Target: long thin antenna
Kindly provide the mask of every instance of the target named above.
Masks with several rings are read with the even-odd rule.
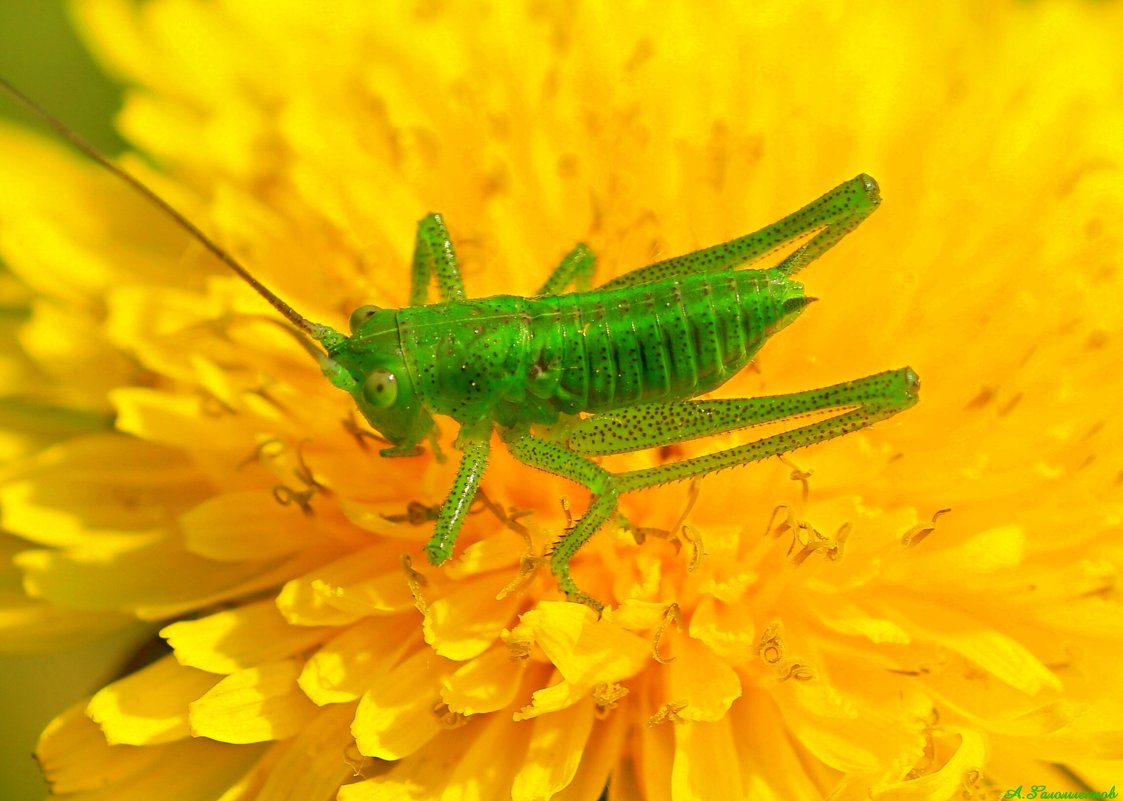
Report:
[[[25,109],[43,122],[78,149],[105,168],[167,214],[208,250],[242,279],[292,324],[314,339],[319,340],[324,330],[323,326],[310,322],[257,280],[251,273],[230,254],[180,212],[137,178],[113,162],[96,147],[70,128],[33,100],[0,76],[0,87]]]

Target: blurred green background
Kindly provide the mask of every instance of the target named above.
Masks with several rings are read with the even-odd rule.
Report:
[[[107,79],[89,56],[71,28],[64,0],[0,0],[0,73],[94,143],[111,153],[120,151],[123,143],[112,131],[111,120],[120,98],[120,89]],[[64,650],[49,654],[7,654],[0,636],[0,798],[4,801],[40,801],[48,796],[47,789],[31,756],[39,732],[54,716],[113,677],[128,654],[136,647],[137,632],[131,631],[92,647]],[[6,97],[0,94],[0,117],[42,131],[42,126],[33,121]],[[0,151],[0,170],[4,169],[4,154]]]
[[[111,118],[120,102],[121,90],[101,72],[71,27],[66,0],[0,0],[0,74],[100,147],[111,152],[118,152],[124,146],[112,129]],[[9,101],[0,99],[0,116],[27,124],[34,124]]]

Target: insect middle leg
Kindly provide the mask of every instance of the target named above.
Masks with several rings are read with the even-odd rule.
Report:
[[[465,300],[466,294],[454,247],[441,214],[429,213],[418,224],[413,257],[409,303],[414,306],[427,304],[430,281],[436,277],[439,302]],[[541,287],[537,290],[536,295],[551,295],[560,293],[572,284],[578,291],[589,290],[595,265],[595,255],[585,244],[579,243],[566,254]]]
[[[534,436],[524,427],[503,430],[502,437],[512,455],[525,464],[568,479],[588,488],[593,495],[589,507],[573,527],[555,544],[550,556],[550,566],[560,588],[569,600],[583,603],[599,611],[604,605],[579,589],[570,574],[569,563],[579,549],[616,510],[619,493],[615,488],[612,473],[557,443]]]
[[[568,598],[599,609],[602,604],[578,588],[570,575],[569,561],[616,510],[619,495],[743,465],[859,430],[907,409],[918,401],[919,380],[914,372],[907,367],[820,389],[774,397],[723,401],[687,401],[608,413],[611,425],[600,429],[595,415],[564,428],[563,443],[539,438],[524,430],[511,429],[503,437],[514,456],[526,464],[572,480],[588,488],[594,494],[587,511],[570,531],[556,544],[551,555],[551,569]],[[629,452],[714,435],[758,425],[833,410],[841,410],[833,416],[739,446],[660,466],[614,474],[586,459],[585,455]],[[609,440],[609,430],[626,432]],[[716,404],[726,404],[716,415]],[[662,408],[662,417],[652,415]]]
[[[543,285],[537,290],[536,295],[542,296],[559,294],[572,284],[579,291],[590,289],[595,263],[595,254],[583,243],[578,243],[562,260],[552,272]]]

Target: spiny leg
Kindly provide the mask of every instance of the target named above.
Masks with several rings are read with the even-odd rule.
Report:
[[[789,394],[748,398],[695,400],[669,403],[644,404],[570,421],[559,426],[551,438],[564,442],[569,449],[579,454],[597,456],[629,452],[726,433],[782,420],[788,420],[833,409],[884,405],[887,399],[898,412],[911,405],[906,372],[908,367],[822,388]]]
[[[463,453],[453,485],[438,514],[433,534],[424,549],[429,562],[435,566],[444,563],[451,556],[456,539],[469,512],[485,472],[490,448],[491,422],[487,421],[471,426],[465,426],[461,429],[457,442]]]
[[[540,296],[561,294],[572,283],[578,292],[590,289],[593,272],[595,267],[595,254],[583,243],[578,243],[562,260],[535,294]]]
[[[849,408],[849,410],[819,421],[728,449],[656,467],[615,474],[616,491],[622,494],[710,473],[764,459],[860,430],[911,407],[918,401],[919,379],[911,369],[907,367],[877,374],[821,390],[814,390],[789,396],[795,398],[802,397],[811,404],[797,415],[835,408]],[[722,433],[719,428],[711,433]]]
[[[760,258],[788,243],[814,233],[814,237],[783,260],[778,267],[785,275],[793,275],[808,263],[821,255],[857,226],[880,205],[879,187],[872,177],[861,174],[833,189],[799,210],[756,232],[713,246],[635,270],[604,284],[601,288],[614,288],[639,285],[674,277],[705,272],[716,272],[737,268]]]
[[[588,488],[593,495],[587,510],[577,522],[554,546],[550,556],[550,566],[560,588],[569,600],[583,603],[597,610],[604,608],[601,603],[578,588],[570,575],[569,563],[583,544],[591,537],[616,510],[618,495],[614,486],[613,475],[598,465],[566,449],[559,444],[535,437],[525,427],[503,431],[503,439],[512,455],[522,463],[570,480]]]
[[[916,404],[919,381],[912,369],[906,367],[826,388],[770,398],[738,400],[711,415],[716,400],[673,405],[681,418],[669,430],[659,425],[646,429],[633,428],[612,445],[597,445],[600,433],[593,428],[591,438],[579,437],[572,451],[560,443],[536,438],[525,430],[509,430],[503,436],[512,454],[523,463],[580,483],[594,493],[588,510],[556,545],[551,556],[551,569],[568,598],[600,610],[602,604],[579,589],[570,575],[569,561],[615,511],[621,494],[757,461],[862,429]],[[583,457],[580,453],[615,453],[639,450],[671,442],[718,434],[767,422],[840,408],[846,411],[807,425],[726,450],[652,468],[613,474]],[[637,422],[626,411],[612,414],[628,422]]]
[[[413,259],[409,302],[411,306],[425,305],[428,301],[428,291],[431,278],[436,278],[440,302],[460,301],[465,299],[465,291],[454,248],[443,220],[439,214],[429,213],[418,224]]]
[[[809,241],[799,247],[779,263],[775,268],[787,276],[794,275],[835,245],[877,209],[881,201],[878,183],[870,176],[861,174],[849,182],[843,184],[831,193],[838,204],[842,204],[847,210],[839,213],[828,225]]]

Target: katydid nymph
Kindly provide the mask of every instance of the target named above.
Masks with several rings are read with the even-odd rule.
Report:
[[[4,82],[7,90],[71,142],[160,207],[255,290],[293,327],[331,384],[350,394],[362,415],[389,445],[379,453],[388,458],[416,456],[426,440],[436,443],[436,416],[450,416],[459,426],[460,461],[451,490],[441,506],[425,554],[434,566],[447,561],[483,478],[495,432],[518,462],[574,481],[592,493],[587,510],[555,543],[548,560],[564,595],[599,610],[601,603],[580,589],[570,574],[570,562],[582,546],[616,513],[620,495],[776,456],[870,426],[916,404],[920,380],[908,366],[832,386],[784,395],[739,399],[698,399],[741,371],[770,336],[791,323],[811,301],[794,276],[867,218],[881,203],[877,183],[865,174],[846,181],[794,213],[751,234],[625,273],[590,291],[595,256],[582,244],[573,248],[531,297],[502,296],[467,298],[452,241],[439,214],[427,214],[417,228],[408,305],[398,309],[363,306],[352,312],[348,334],[308,320],[266,287],[212,239],[143,184]],[[594,457],[637,451],[810,416],[816,420],[724,450],[643,469],[612,473]],[[787,245],[803,242],[773,267],[752,270],[746,266]],[[427,302],[434,282],[439,302]]]

